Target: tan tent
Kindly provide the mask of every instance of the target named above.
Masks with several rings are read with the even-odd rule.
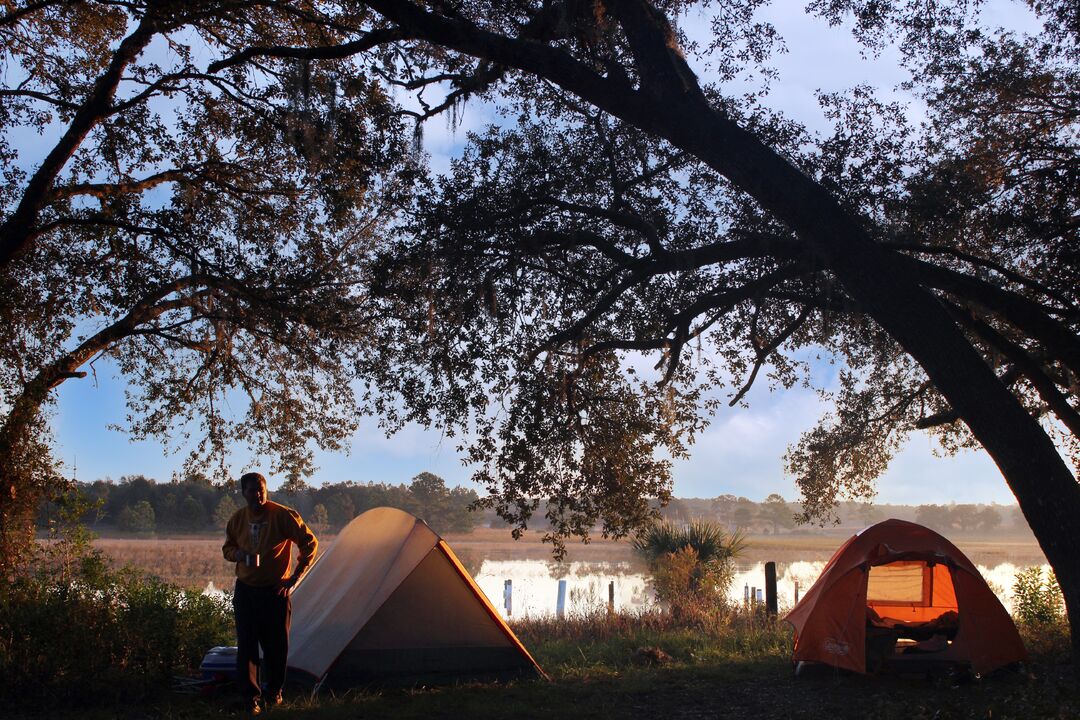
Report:
[[[796,628],[793,660],[819,662],[859,672],[873,671],[882,667],[920,669],[939,663],[969,666],[980,674],[1026,658],[1025,649],[1010,616],[972,563],[953,544],[934,531],[914,523],[893,519],[868,527],[848,540],[831,558],[817,581],[785,619]]]
[[[376,508],[359,515],[345,528],[294,591],[288,666],[334,688],[373,682],[435,682],[455,679],[542,675],[542,671],[502,619],[445,542],[422,521],[405,512],[391,508]]]

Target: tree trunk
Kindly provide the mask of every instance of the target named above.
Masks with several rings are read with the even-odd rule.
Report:
[[[39,437],[43,430],[41,426],[41,408],[48,394],[48,389],[35,379],[15,402],[0,428],[0,520],[0,575],[5,576],[9,570],[22,567],[33,545],[36,513],[41,502],[58,479],[53,470],[48,448],[40,442]]]

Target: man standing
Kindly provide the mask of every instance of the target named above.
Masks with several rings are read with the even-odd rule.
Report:
[[[263,651],[263,679],[266,683],[265,702],[271,705],[279,704],[285,678],[291,610],[290,592],[314,560],[318,541],[296,511],[269,500],[265,476],[253,471],[240,477],[240,487],[247,506],[236,511],[226,525],[226,539],[222,549],[225,560],[237,563],[234,603],[238,650],[237,659],[238,687],[252,715],[261,712],[264,697],[259,682],[259,645]],[[298,546],[298,561],[293,573],[289,573],[291,544]]]

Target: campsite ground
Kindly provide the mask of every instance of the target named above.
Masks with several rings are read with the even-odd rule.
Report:
[[[430,688],[419,687],[353,692],[342,696],[311,698],[301,690],[292,690],[283,706],[270,713],[270,719],[317,720],[439,718],[543,719],[562,718],[631,718],[635,720],[694,720],[708,718],[839,720],[875,718],[886,720],[932,720],[988,718],[1080,718],[1080,691],[1070,667],[1051,655],[1040,658],[1024,670],[1011,670],[986,678],[961,682],[951,676],[859,676],[825,670],[795,678],[783,648],[786,630],[742,625],[720,633],[684,628],[651,629],[618,618],[610,637],[588,640],[589,625],[556,631],[551,627],[517,628],[551,676],[550,681],[537,680]],[[223,695],[193,698],[172,695],[152,704],[110,708],[106,713],[79,712],[79,720],[165,718],[192,720],[241,716],[227,691]],[[670,658],[657,664],[661,648]],[[548,634],[546,641],[530,634]]]
[[[858,677],[825,675],[814,679],[793,679],[789,663],[774,657],[759,660],[654,669],[636,669],[561,678],[549,685],[538,683],[501,687],[491,686],[365,696],[327,703],[294,702],[284,717],[305,718],[510,718],[638,718],[689,719],[726,717],[744,718],[865,719],[943,720],[949,718],[1080,718],[1080,704],[1073,680],[1066,674],[1036,677],[1014,674],[960,686],[947,679]]]

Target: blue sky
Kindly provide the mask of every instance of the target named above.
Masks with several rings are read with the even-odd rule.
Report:
[[[692,448],[692,457],[674,465],[675,494],[682,497],[712,497],[727,492],[760,500],[773,491],[794,499],[793,479],[784,476],[782,458],[785,448],[813,425],[825,408],[811,390],[795,389],[770,393],[762,382],[749,394],[750,409],[724,407]],[[166,457],[159,442],[134,442],[110,425],[124,423],[124,385],[108,362],[100,361],[88,379],[67,381],[59,389],[54,429],[58,456],[83,481],[139,473],[165,481],[181,466],[184,452]],[[814,93],[842,90],[864,82],[888,90],[906,79],[890,54],[866,59],[845,30],[806,24],[799,5],[783,1],[765,9],[764,15],[780,29],[789,52],[776,60],[780,75],[770,95],[770,104],[815,129],[825,127]],[[459,462],[455,440],[412,426],[388,440],[368,419],[353,439],[351,454],[318,454],[315,484],[345,480],[400,483],[425,470],[439,474],[451,484],[467,484],[470,471]],[[935,458],[931,439],[920,433],[908,444],[879,483],[879,503],[1015,502],[997,470],[984,452],[968,452],[954,458]],[[479,129],[496,119],[492,105],[470,104],[459,127],[450,130],[439,118],[425,126],[425,144],[435,170],[445,169],[468,130]],[[1020,2],[991,2],[992,24],[1030,28],[1031,20]],[[704,19],[691,16],[684,25],[692,37],[704,38],[708,29]],[[236,474],[249,467],[251,460],[239,454],[235,459]],[[271,488],[280,481],[271,477]]]

